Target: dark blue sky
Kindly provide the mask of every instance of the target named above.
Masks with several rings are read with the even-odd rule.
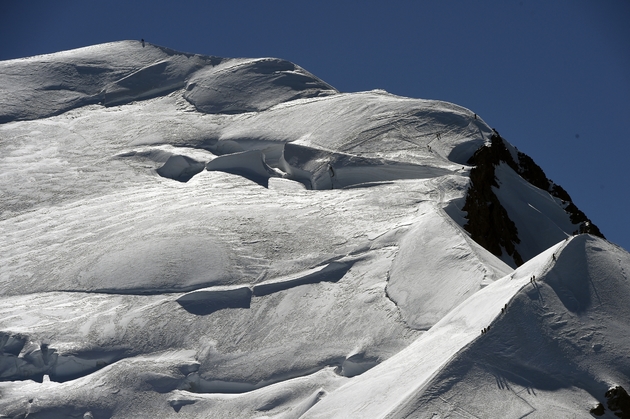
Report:
[[[581,208],[611,241],[630,250],[630,222],[627,217],[630,199],[627,164],[630,146],[630,0],[583,1],[515,0],[478,1],[458,0],[318,1],[210,1],[162,0],[54,1],[4,0],[0,2],[0,60],[58,51],[122,39],[141,39],[181,51],[228,57],[279,57],[293,61],[344,92],[381,88],[402,96],[450,101],[473,110],[518,148],[533,157],[551,179],[563,186]]]

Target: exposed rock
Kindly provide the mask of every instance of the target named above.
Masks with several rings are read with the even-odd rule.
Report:
[[[600,416],[604,415],[605,411],[605,409],[601,402],[596,405],[596,406],[591,409],[590,409],[589,413],[590,413],[595,416]]]
[[[605,394],[607,401],[608,408],[615,413],[615,415],[623,419],[630,419],[630,396],[622,386],[616,386],[609,389]]]
[[[513,258],[516,264],[520,266],[524,262],[514,245],[520,243],[516,226],[500,203],[498,198],[492,190],[492,186],[499,187],[495,177],[495,166],[502,162],[508,163],[511,167],[516,165],[498,133],[491,136],[491,144],[477,150],[468,163],[476,166],[470,172],[471,183],[463,210],[467,212],[468,223],[463,227],[471,234],[471,238],[496,256],[502,256],[502,248]]]
[[[568,193],[560,186],[547,178],[543,170],[529,156],[517,150],[518,163],[514,159],[513,155],[508,149],[503,138],[495,130],[490,139],[490,144],[479,148],[467,162],[475,166],[470,173],[471,183],[463,209],[467,214],[468,223],[463,227],[471,234],[471,238],[495,255],[500,256],[505,252],[512,257],[518,267],[525,262],[516,249],[516,244],[520,243],[517,227],[509,217],[507,212],[492,189],[492,186],[499,188],[495,175],[495,167],[501,163],[505,163],[529,183],[547,192],[563,201],[564,209],[569,215],[571,223],[578,225],[573,234],[588,233],[605,238],[596,225],[591,222],[585,214],[576,207]]]

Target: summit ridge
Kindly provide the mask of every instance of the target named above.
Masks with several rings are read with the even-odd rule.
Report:
[[[0,416],[5,417],[321,418],[550,417],[612,417],[623,414],[625,389],[630,388],[630,340],[627,336],[630,254],[606,240],[594,223],[576,207],[566,192],[473,111],[449,102],[401,97],[379,90],[343,93],[296,64],[277,58],[225,58],[184,53],[147,43],[122,41],[0,63],[0,229],[4,233],[0,256]]]

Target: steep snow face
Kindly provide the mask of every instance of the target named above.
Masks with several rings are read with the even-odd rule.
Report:
[[[228,59],[190,55],[136,42],[122,42],[0,63],[0,200],[2,241],[0,257],[0,411],[4,416],[123,418],[129,417],[226,418],[279,417],[376,417],[422,411],[446,393],[440,377],[457,368],[449,382],[473,383],[466,370],[458,367],[467,353],[490,339],[503,323],[503,336],[515,331],[500,310],[508,300],[523,301],[521,314],[553,343],[556,330],[534,304],[553,302],[554,313],[580,317],[592,315],[608,327],[590,338],[599,363],[592,363],[591,381],[626,384],[629,376],[624,363],[614,371],[615,357],[601,354],[621,354],[628,342],[609,337],[607,330],[619,331],[628,317],[615,294],[607,304],[619,308],[619,324],[607,324],[585,282],[600,292],[602,278],[609,278],[621,290],[627,270],[627,253],[584,235],[562,243],[569,228],[562,204],[498,164],[493,192],[517,225],[521,242],[518,251],[531,260],[515,271],[466,232],[465,206],[472,168],[466,163],[492,136],[492,130],[470,110],[444,102],[404,98],[381,92],[341,93],[296,65],[277,59]],[[567,374],[561,375],[565,388],[600,399],[596,385],[580,385]],[[546,343],[539,355],[569,371],[572,365]],[[532,298],[528,276],[534,274],[550,284]],[[542,218],[549,220],[541,235],[521,233]],[[524,362],[516,351],[507,359],[519,368]],[[583,408],[563,397],[571,413]],[[461,397],[462,410],[476,403]],[[571,323],[566,338],[581,326]],[[494,321],[491,334],[479,332]],[[591,361],[585,351],[579,368]]]
[[[582,234],[574,238],[554,254],[547,270],[540,275],[536,273],[536,283],[528,284],[509,304],[506,313],[499,317],[490,330],[457,357],[454,362],[432,381],[422,397],[423,403],[412,402],[404,414],[421,417],[431,417],[411,411],[434,411],[446,415],[460,407],[477,416],[486,417],[509,406],[513,417],[521,415],[566,417],[577,413],[579,417],[589,417],[589,410],[599,402],[606,406],[605,392],[613,385],[627,384],[630,371],[629,346],[627,339],[628,301],[630,290],[627,274],[630,268],[630,258],[627,252],[598,238]],[[607,417],[615,417],[607,408]]]
[[[465,223],[454,211],[450,212],[466,229],[474,240],[512,266],[518,266],[560,240],[577,233],[590,233],[604,238],[599,229],[572,202],[568,193],[548,179],[540,167],[536,165],[530,157],[520,152],[506,141],[495,130],[488,145],[477,150],[469,161],[476,166],[471,170],[471,184],[462,210],[466,212]],[[530,225],[536,225],[537,229],[533,231]]]
[[[499,261],[467,236],[447,217],[431,206],[426,204],[419,207],[421,215],[410,232],[400,241],[398,254],[392,264],[387,289],[388,296],[396,302],[405,320],[411,327],[427,330],[454,308],[475,293],[495,280],[508,274],[512,269]]]
[[[626,303],[630,295],[630,285],[627,274],[630,269],[630,255],[622,249],[594,236],[580,235],[559,244],[526,263],[511,274],[495,282],[469,298],[403,351],[332,393],[304,416],[310,418],[342,416],[347,417],[382,417],[401,418],[457,417],[461,411],[472,417],[563,417],[591,417],[588,411],[599,403],[606,405],[605,392],[618,383],[627,384],[630,374],[629,343],[625,331],[630,313]],[[607,417],[616,417],[607,410]]]
[[[528,260],[536,256],[541,250],[549,247],[573,234],[577,231],[579,226],[571,222],[569,214],[564,210],[561,200],[552,196],[548,192],[535,187],[516,174],[507,164],[503,163],[496,167],[495,174],[497,181],[498,187],[493,189],[499,200],[507,212],[510,219],[514,220],[520,242],[516,247],[524,260]],[[532,224],[536,226],[535,230],[531,229]]]

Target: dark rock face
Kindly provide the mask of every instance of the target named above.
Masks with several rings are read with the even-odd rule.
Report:
[[[609,389],[605,394],[607,401],[608,407],[614,414],[622,419],[630,419],[630,397],[624,388],[620,386],[616,386]]]
[[[463,227],[471,234],[471,238],[496,256],[502,256],[502,248],[512,257],[518,266],[524,263],[523,259],[515,248],[515,244],[520,243],[516,226],[510,218],[494,192],[491,186],[499,187],[495,177],[495,166],[502,162],[508,163],[511,167],[516,165],[499,134],[493,134],[490,146],[484,146],[477,150],[468,163],[476,166],[470,171],[471,183],[463,209],[467,214],[468,223]]]
[[[605,410],[604,406],[600,403],[599,402],[596,406],[591,409],[589,413],[590,413],[595,416],[600,416],[604,415],[605,411]]]
[[[503,250],[513,259],[518,267],[525,262],[516,249],[516,245],[520,242],[516,226],[510,218],[493,191],[492,186],[499,188],[495,175],[495,167],[501,163],[505,163],[529,183],[541,189],[562,200],[564,204],[564,210],[569,214],[571,222],[579,226],[572,234],[587,233],[605,238],[596,226],[573,203],[569,195],[564,189],[547,178],[544,172],[531,158],[522,152],[518,152],[518,163],[514,160],[513,156],[507,148],[503,139],[495,130],[490,140],[490,146],[486,145],[478,149],[467,163],[476,166],[470,171],[471,183],[463,209],[467,214],[468,223],[463,227],[471,234],[471,238],[495,255],[501,257]]]

